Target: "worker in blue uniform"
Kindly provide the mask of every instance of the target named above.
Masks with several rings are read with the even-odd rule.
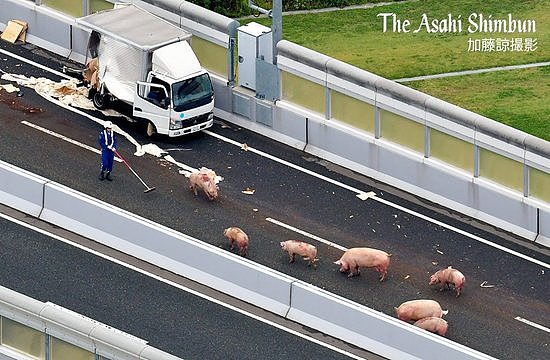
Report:
[[[104,130],[101,131],[98,137],[98,142],[101,147],[101,172],[99,176],[99,180],[107,179],[108,181],[112,181],[111,173],[113,168],[114,152],[117,146],[117,137],[116,133],[112,130],[113,126],[112,122],[106,121],[104,125]]]

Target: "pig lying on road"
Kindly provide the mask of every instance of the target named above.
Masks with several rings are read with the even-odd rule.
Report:
[[[194,172],[190,174],[189,179],[190,188],[194,193],[197,197],[197,189],[201,189],[205,194],[209,200],[215,200],[218,196],[218,187],[215,181],[216,176],[215,172],[209,169],[202,167],[198,172]]]
[[[418,320],[428,317],[438,317],[440,318],[448,313],[448,310],[443,311],[439,303],[433,300],[428,300],[423,299],[419,300],[413,300],[402,303],[398,308],[395,308],[397,317],[401,320],[405,321]]]
[[[301,241],[295,240],[288,240],[280,243],[282,250],[287,251],[290,257],[290,263],[293,263],[295,260],[295,254],[301,255],[304,260],[308,260],[308,266],[312,266],[316,267],[315,263],[319,260],[316,257],[317,251],[316,247],[310,244]]]
[[[436,333],[444,337],[448,329],[448,322],[443,319],[439,317],[435,317],[431,316],[433,317],[428,317],[417,320],[413,325],[428,331]]]
[[[387,270],[389,266],[391,254],[385,252],[380,250],[364,247],[366,248],[352,248],[347,250],[339,260],[333,263],[341,266],[340,268],[340,272],[345,272],[350,271],[348,278],[359,274],[359,268],[362,267],[370,268],[374,267],[381,274],[380,281],[383,281],[387,274]]]
[[[435,274],[431,275],[429,285],[441,283],[445,283],[440,289],[441,292],[445,287],[449,288],[451,283],[454,285],[456,293],[456,297],[459,297],[462,289],[465,283],[465,276],[459,271],[449,266],[448,268],[439,270]]]
[[[239,251],[239,255],[243,256],[243,257],[247,255],[247,252],[249,243],[249,239],[246,233],[241,229],[237,227],[230,227],[225,229],[223,234],[229,240],[230,244],[230,250],[233,250],[235,243],[237,246]]]

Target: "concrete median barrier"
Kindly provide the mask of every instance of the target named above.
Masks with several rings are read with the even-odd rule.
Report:
[[[33,216],[38,217],[42,209],[43,197],[43,192],[44,184],[49,180],[4,162],[0,160],[0,203],[26,213]]]
[[[220,249],[178,232],[56,183],[47,183],[44,192],[44,208],[39,218],[82,235],[105,245],[206,285],[222,292],[227,293],[282,316],[289,310],[290,285],[293,279],[268,268]]]
[[[320,289],[314,286],[299,281],[293,283],[291,307],[287,318],[348,342],[359,347],[391,359],[411,360],[416,359],[428,360],[433,359],[459,360],[480,359],[494,359],[494,358],[461,345],[440,336],[432,334],[385,314],[360,305],[351,301]]]

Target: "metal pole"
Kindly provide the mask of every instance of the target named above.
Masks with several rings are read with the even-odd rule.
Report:
[[[277,44],[282,38],[282,0],[273,0],[272,17],[272,32],[273,50],[273,64],[276,65],[277,63]]]
[[[89,15],[89,9],[90,11],[89,4],[89,0],[83,0],[83,16],[85,16]]]

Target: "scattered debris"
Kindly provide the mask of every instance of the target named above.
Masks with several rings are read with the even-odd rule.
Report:
[[[82,73],[83,78],[85,82],[89,83],[92,88],[98,89],[99,85],[98,73],[99,71],[99,61],[97,57],[91,60],[87,63],[85,68]]]
[[[156,157],[160,157],[167,153],[167,152],[159,147],[155,144],[150,143],[141,146],[141,150],[146,153],[147,153]]]
[[[249,150],[248,149],[248,145],[245,143],[244,142],[241,146],[241,149],[245,151]]]
[[[256,208],[251,209],[255,212],[258,212],[258,209]]]
[[[400,229],[400,225],[398,224],[396,224],[397,228]]]
[[[436,252],[442,255],[445,254],[443,252],[437,249],[436,248]]]
[[[255,190],[248,187],[246,189],[242,191],[243,194],[247,194],[250,195],[254,194]]]
[[[359,199],[363,200],[363,201],[376,195],[376,193],[372,191],[366,193],[364,192],[362,192],[356,195]]]
[[[0,89],[2,89],[9,93],[15,92],[19,92],[20,90],[20,89],[11,84],[1,84],[0,87]]]
[[[408,273],[404,278],[405,280],[410,278],[410,276]]]
[[[20,20],[10,20],[7,25],[4,31],[0,37],[2,39],[13,44],[14,43],[19,40],[25,43],[26,33],[28,26],[27,22]]]
[[[438,262],[436,261],[432,261],[432,265],[436,266],[437,264],[438,266]]]
[[[494,285],[489,285],[488,286],[487,281],[483,281],[480,285],[480,287],[485,288],[492,288],[496,286]]]

